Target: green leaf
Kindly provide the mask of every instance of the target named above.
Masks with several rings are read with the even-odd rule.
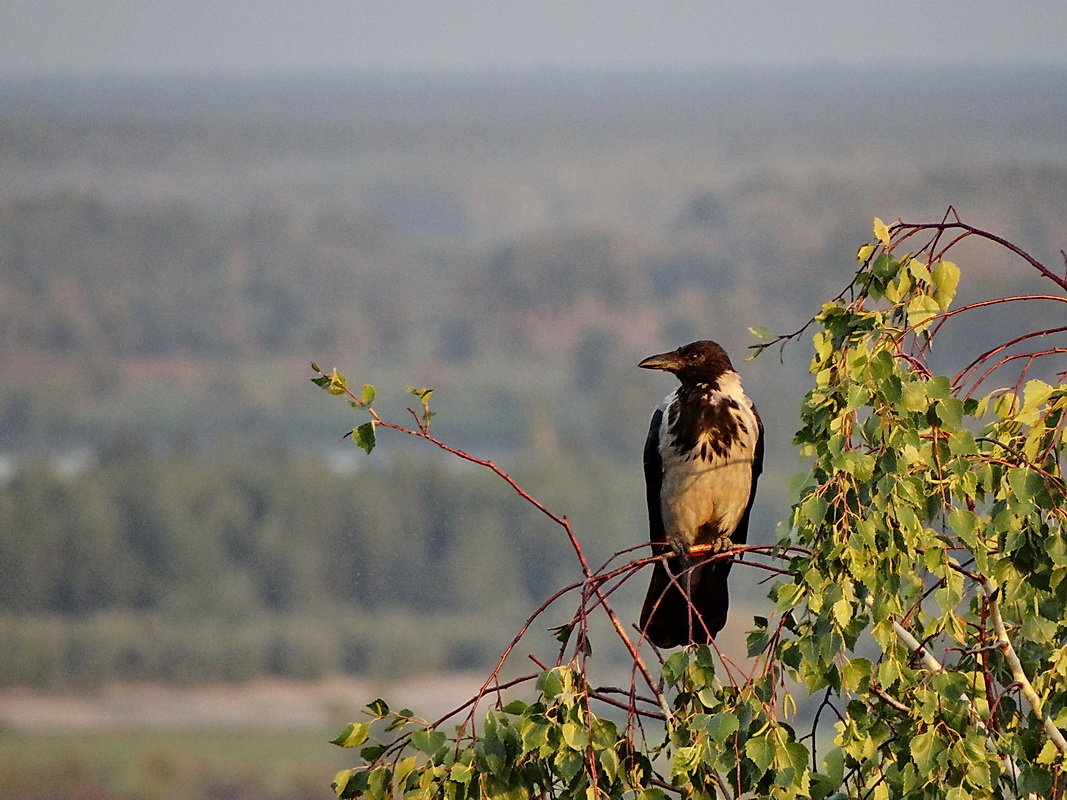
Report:
[[[444,745],[447,737],[443,731],[426,729],[414,731],[411,736],[411,744],[418,750],[428,755],[432,756],[438,752]]]
[[[713,740],[719,743],[723,743],[739,729],[739,722],[737,716],[733,713],[728,711],[724,711],[713,716],[706,725],[706,729]]]
[[[959,536],[961,540],[968,548],[973,549],[977,546],[977,520],[975,514],[966,508],[955,507],[946,516],[946,520],[951,529]]]
[[[900,268],[900,264],[889,252],[884,252],[877,257],[871,266],[872,273],[877,277],[885,281],[889,280],[898,274]]]
[[[517,716],[523,714],[529,707],[525,702],[519,699],[516,699],[511,701],[502,708],[502,711],[507,714]]]
[[[1031,765],[1024,765],[1020,773],[1018,783],[1018,796],[1023,797],[1031,796],[1038,797],[1050,797],[1052,793],[1052,777],[1050,772],[1042,767]]]
[[[368,785],[368,773],[366,769],[351,768],[338,772],[333,779],[332,786],[338,798],[350,798],[358,796],[361,792],[365,791]]]
[[[368,763],[373,762],[379,758],[387,749],[387,745],[383,744],[377,744],[365,747],[360,750],[360,757]]]
[[[334,368],[329,376],[327,376],[326,389],[330,394],[339,395],[346,393],[347,383],[345,376]]]
[[[774,338],[773,332],[764,327],[749,327],[748,330],[755,338],[762,340],[766,340]]]
[[[834,786],[839,786],[844,778],[844,764],[845,756],[843,751],[839,748],[835,747],[828,752],[824,759],[825,773]]]
[[[683,746],[676,748],[672,762],[672,774],[677,775],[684,775],[697,768],[700,763],[700,748],[696,746]]]
[[[369,703],[366,707],[371,714],[377,718],[381,718],[389,714],[390,707],[383,699],[379,698]]]
[[[374,386],[369,384],[363,384],[362,393],[359,402],[363,405],[370,405],[376,397],[376,391]]]
[[[504,776],[510,769],[506,756],[506,748],[490,718],[487,723],[481,739],[475,745],[477,751],[481,756],[490,773],[496,776]]]
[[[1030,501],[1045,487],[1042,477],[1036,472],[1027,468],[1011,468],[1007,474],[1007,480],[1016,499],[1025,503]]]
[[[684,650],[679,650],[669,656],[664,663],[662,670],[662,674],[665,682],[669,685],[675,685],[680,681],[684,674],[689,662],[689,654]]]
[[[527,751],[537,750],[548,743],[550,738],[550,731],[554,729],[548,723],[527,720],[521,724],[520,733],[523,748]]]
[[[774,747],[767,736],[760,736],[748,739],[745,743],[745,754],[756,766],[760,772],[765,772],[774,760]]]
[[[1026,382],[1023,391],[1023,409],[1027,410],[1036,408],[1046,401],[1057,388],[1041,380],[1033,379]]]
[[[1036,759],[1037,764],[1051,764],[1056,762],[1060,757],[1059,752],[1054,742],[1047,740],[1044,744]]]
[[[746,635],[746,652],[749,657],[753,657],[762,652],[767,645],[770,639],[770,633],[765,629],[757,629],[748,632]]]
[[[560,776],[566,781],[571,781],[583,768],[585,760],[582,754],[571,749],[567,748],[561,748],[556,753],[554,764]]]
[[[804,745],[798,742],[793,741],[784,743],[784,754],[789,766],[793,768],[797,773],[804,771],[808,765],[810,757],[810,753]]]
[[[903,408],[909,411],[926,411],[930,403],[930,398],[925,383],[919,380],[912,380],[902,384],[902,391],[901,404]]]
[[[367,453],[370,454],[376,445],[375,422],[371,420],[353,429],[352,434],[353,441]]]
[[[895,304],[904,298],[912,287],[912,282],[910,277],[907,272],[901,271],[885,288],[884,297],[891,303]]]
[[[558,667],[541,673],[538,679],[537,687],[548,701],[561,694],[564,688],[564,682]]]
[[[804,501],[800,508],[800,512],[802,519],[809,523],[813,528],[819,527],[824,520],[829,507],[828,503],[822,496],[816,495],[812,495]]]
[[[932,732],[928,731],[915,736],[911,741],[910,753],[920,773],[926,774],[934,769],[936,756],[945,748],[945,743]]]
[[[613,748],[619,740],[619,736],[617,726],[612,721],[594,717],[590,726],[590,734],[593,745],[598,749],[609,749]]]
[[[926,264],[916,258],[912,258],[907,261],[907,270],[916,281],[923,281],[929,284],[934,282],[932,275]]]
[[[356,747],[364,743],[368,739],[371,723],[349,723],[337,737],[329,743],[345,748]]]
[[[936,412],[941,424],[951,429],[955,429],[961,427],[964,408],[962,402],[955,398],[946,398],[948,399],[938,400],[936,407]]]

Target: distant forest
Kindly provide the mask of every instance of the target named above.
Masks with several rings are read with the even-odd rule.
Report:
[[[1054,264],[1067,243],[1067,110],[1061,74],[950,75],[931,85],[905,73],[857,75],[693,75],[490,78],[239,81],[115,85],[104,82],[0,85],[0,397],[0,640],[0,682],[57,684],[139,677],[202,682],[271,673],[312,676],[339,669],[393,674],[403,646],[423,647],[408,669],[457,668],[481,663],[502,646],[525,610],[574,576],[563,545],[500,486],[391,441],[357,467],[336,464],[337,442],[354,420],[308,383],[310,360],[379,386],[385,412],[402,411],[406,383],[437,387],[438,432],[450,441],[501,457],[575,520],[600,556],[637,543],[644,535],[639,459],[649,411],[670,385],[633,368],[640,358],[691,339],[716,337],[733,355],[770,426],[769,468],[757,506],[761,539],[786,515],[788,477],[800,469],[789,444],[806,381],[806,344],[744,364],[749,327],[794,330],[847,282],[873,217],[933,220],[953,205],[966,221],[990,229]],[[979,297],[1026,288],[978,248],[964,262],[964,295]],[[1016,321],[1005,313],[1001,329],[966,332],[979,341],[1008,339]],[[57,466],[71,452],[90,453],[77,470]]]
[[[59,476],[44,463],[30,463],[0,490],[0,621],[2,682],[53,686],[118,677],[196,682],[275,674],[312,678],[343,670],[390,676],[425,668],[467,668],[486,662],[506,643],[519,620],[556,588],[580,578],[555,530],[525,503],[480,472],[402,455],[385,467],[368,462],[354,471],[332,468],[320,457],[296,456],[280,448],[216,448],[206,454],[177,445],[162,452],[135,438],[120,436],[103,444],[96,464],[73,477]],[[586,522],[595,518],[604,528],[638,536],[627,521],[638,512],[617,479],[591,492],[576,463],[545,462],[519,470],[517,475]],[[596,557],[622,546],[589,538]]]

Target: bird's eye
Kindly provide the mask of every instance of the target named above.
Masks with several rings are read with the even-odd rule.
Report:
[[[699,353],[694,351],[687,354],[687,359],[691,362],[697,361],[699,357]]]

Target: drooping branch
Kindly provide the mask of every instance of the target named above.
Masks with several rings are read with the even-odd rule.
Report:
[[[918,233],[932,231],[944,232],[959,231],[961,235],[953,239],[938,255],[942,254],[963,239],[972,235],[993,242],[1023,259],[1042,275],[1052,281],[1063,290],[1067,292],[1067,277],[1061,277],[1020,247],[1006,239],[990,232],[962,222],[957,219],[951,222],[945,221],[938,223],[907,223],[902,221],[890,226],[889,231],[893,238],[894,244],[901,242]]]

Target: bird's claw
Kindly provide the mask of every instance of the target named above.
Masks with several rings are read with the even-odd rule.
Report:
[[[707,554],[718,554],[726,551],[730,549],[734,546],[734,542],[727,536],[720,536],[707,543],[706,548]]]
[[[690,544],[680,537],[675,536],[670,538],[669,545],[674,554],[686,568],[690,565]]]

